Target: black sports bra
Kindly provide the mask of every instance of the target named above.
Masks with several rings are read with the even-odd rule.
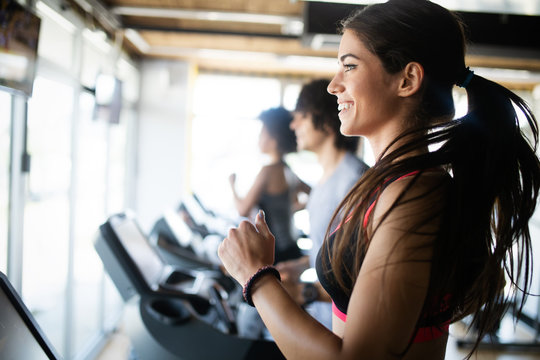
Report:
[[[349,303],[350,297],[339,285],[331,269],[324,269],[322,256],[322,246],[316,260],[316,269],[319,281],[332,299],[332,309],[334,314],[345,323],[347,315],[347,308]],[[437,319],[429,319],[422,315],[418,325],[419,327],[413,341],[414,343],[432,340],[448,333],[449,319],[449,314],[443,314],[448,307],[446,303],[449,297],[445,297],[438,305],[443,316],[437,316]],[[358,235],[357,230],[353,234],[350,240],[350,251],[344,254],[342,268],[343,280],[347,289],[353,290],[354,282],[347,274],[346,268],[351,267],[353,263],[353,257],[356,251]],[[370,213],[373,209],[376,202],[376,197],[374,197],[365,215],[362,226],[366,228]],[[392,182],[407,177],[416,175],[420,171],[415,171],[405,175],[396,177],[385,182],[385,187]],[[335,239],[335,234],[339,229],[339,225],[330,235],[327,240],[329,248],[331,248]],[[326,251],[326,263],[329,263],[329,256]],[[361,263],[366,252],[362,250],[362,255]]]

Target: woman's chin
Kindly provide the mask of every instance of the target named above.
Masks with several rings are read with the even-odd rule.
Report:
[[[340,127],[340,131],[342,135],[347,136],[355,136],[358,135],[353,132],[351,127],[345,125],[347,124],[343,123],[342,123]]]

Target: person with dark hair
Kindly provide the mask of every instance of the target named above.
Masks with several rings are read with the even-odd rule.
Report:
[[[526,103],[510,90],[475,73],[466,66],[464,26],[455,14],[429,0],[390,0],[384,3],[369,5],[345,20],[338,55],[339,69],[327,89],[337,97],[342,134],[365,136],[377,160],[352,189],[334,214],[340,224],[329,232],[317,259],[317,271],[320,281],[332,299],[334,312],[332,334],[297,306],[279,282],[279,273],[272,265],[273,236],[266,226],[262,212],[256,219],[254,225],[246,221],[231,229],[219,248],[218,253],[226,269],[244,288],[245,300],[255,306],[283,354],[289,359],[444,359],[450,324],[469,315],[477,342],[466,358],[471,357],[483,336],[499,323],[510,303],[514,304],[518,317],[528,292],[531,278],[531,238],[528,223],[535,210],[540,186],[540,162],[535,152],[538,142],[538,127],[535,117]],[[467,93],[468,109],[464,116],[455,118],[452,92],[455,85],[463,87]],[[522,131],[525,126],[532,136],[526,137]]]
[[[240,216],[249,217],[253,209],[257,208],[262,210],[266,213],[268,226],[276,237],[275,262],[299,258],[303,255],[296,243],[297,237],[297,231],[293,221],[293,214],[304,206],[297,200],[300,193],[309,193],[310,187],[294,174],[284,160],[285,155],[296,150],[297,145],[295,134],[289,127],[292,120],[292,114],[283,107],[277,107],[263,111],[258,118],[262,122],[262,126],[259,138],[259,147],[261,152],[269,156],[269,164],[262,167],[250,188],[244,197],[240,197],[236,189],[236,175],[232,174],[229,179],[236,207]]]
[[[359,137],[347,137],[340,133],[340,124],[335,97],[326,91],[330,80],[322,79],[317,79],[304,84],[298,96],[293,120],[290,126],[295,132],[299,150],[306,150],[315,153],[322,170],[322,174],[316,185],[312,187],[306,207],[308,212],[310,225],[309,236],[313,243],[308,256],[276,264],[284,284],[299,304],[303,305],[310,314],[327,327],[331,328],[332,319],[331,304],[318,282],[300,282],[300,274],[309,268],[314,268],[317,254],[323,242],[328,225],[334,211],[347,193],[369,167],[355,155],[359,142]]]
[[[298,97],[295,109],[295,117],[290,127],[295,130],[297,142],[304,140],[299,135],[295,128],[298,127],[295,123],[299,123],[308,118],[311,122],[313,129],[320,134],[319,138],[323,138],[333,139],[333,148],[339,150],[338,158],[344,155],[343,151],[350,153],[356,153],[359,143],[359,137],[355,136],[345,136],[340,131],[341,122],[339,120],[335,97],[328,93],[327,88],[330,81],[325,79],[317,79],[303,85]],[[302,149],[316,152],[312,147],[317,145],[313,145],[301,143],[297,145]],[[318,157],[323,153],[317,153]],[[334,153],[330,151],[327,153]]]

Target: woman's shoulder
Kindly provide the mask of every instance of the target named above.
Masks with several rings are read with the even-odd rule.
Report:
[[[417,170],[401,173],[386,179],[384,188],[393,187],[393,188],[416,187],[421,188],[425,186],[448,183],[451,179],[451,177],[448,172],[440,168],[432,168],[434,169]]]
[[[432,205],[438,201],[442,201],[448,193],[452,178],[447,172],[442,169],[429,169],[421,171],[415,171],[397,176],[387,181],[379,195],[379,203],[393,204],[397,201],[402,204],[409,203],[425,203],[425,205]]]
[[[373,228],[377,228],[384,223],[386,229],[390,228],[394,231],[410,234],[417,234],[420,228],[427,234],[431,232],[438,222],[434,221],[443,214],[448,202],[450,192],[451,177],[443,172],[429,172],[416,172],[412,175],[402,176],[391,182],[379,192],[373,211]],[[420,236],[419,241],[430,240]]]

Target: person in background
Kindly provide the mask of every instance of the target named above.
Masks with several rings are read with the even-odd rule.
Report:
[[[338,52],[338,70],[328,87],[329,93],[336,94],[343,135],[364,135],[373,150],[376,162],[347,195],[335,214],[340,224],[329,231],[318,257],[316,266],[319,280],[334,302],[332,333],[299,307],[279,282],[279,272],[272,266],[274,239],[260,212],[253,224],[246,220],[230,230],[217,250],[227,272],[243,285],[246,302],[255,306],[286,359],[444,359],[450,324],[470,315],[477,343],[498,324],[511,303],[516,304],[518,317],[530,286],[532,249],[528,223],[536,208],[540,186],[540,162],[535,152],[538,144],[538,124],[528,105],[507,88],[474,73],[465,64],[466,42],[462,23],[457,15],[428,0],[390,0],[364,7],[342,23],[343,32]],[[464,116],[456,119],[452,93],[455,85],[466,89],[469,108]],[[530,139],[521,132],[525,125],[530,131]]]
[[[306,310],[315,318],[330,329],[332,319],[331,304],[328,297],[318,282],[300,282],[300,274],[308,268],[314,268],[317,254],[323,242],[327,228],[333,213],[348,192],[369,167],[364,162],[356,156],[359,142],[359,137],[346,137],[340,133],[340,124],[335,97],[326,91],[330,80],[322,79],[316,79],[304,85],[299,93],[294,114],[294,118],[290,126],[295,132],[298,150],[307,150],[316,154],[318,162],[322,169],[322,174],[316,185],[312,187],[306,207],[309,215],[310,230],[309,237],[313,242],[309,254],[300,258],[276,264],[286,287],[299,304],[306,306]]]
[[[293,219],[293,214],[304,206],[298,201],[300,193],[309,193],[310,187],[295,175],[283,159],[285,155],[296,150],[296,139],[294,133],[289,127],[292,120],[292,114],[283,107],[277,107],[263,111],[257,118],[262,121],[262,127],[259,138],[259,145],[260,151],[269,156],[269,164],[262,167],[250,188],[244,197],[240,197],[236,189],[236,177],[233,173],[229,178],[236,208],[240,216],[249,217],[253,209],[260,209],[265,212],[268,225],[276,237],[275,252],[275,262],[295,259],[303,255],[297,244],[297,232]]]

